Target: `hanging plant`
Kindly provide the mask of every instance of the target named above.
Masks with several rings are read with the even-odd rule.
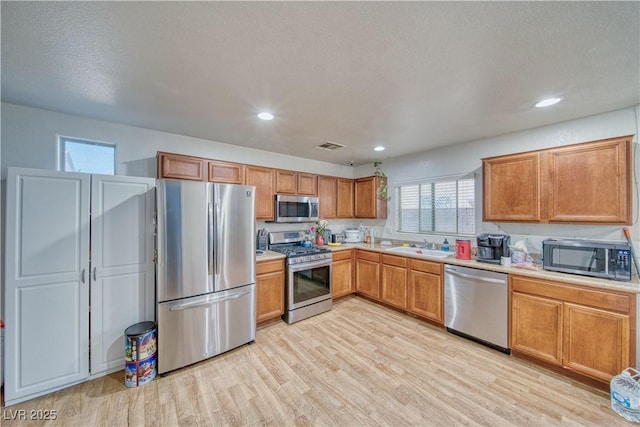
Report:
[[[375,174],[379,178],[378,182],[377,195],[377,199],[385,201],[389,199],[388,192],[388,188],[387,179],[385,174],[381,167],[382,163],[381,161],[374,162]]]

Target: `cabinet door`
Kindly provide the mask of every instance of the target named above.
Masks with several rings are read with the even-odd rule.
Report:
[[[485,159],[483,163],[483,221],[512,221],[539,222],[541,218],[541,204],[540,200],[541,188],[540,154],[536,152]]]
[[[292,171],[280,170],[276,170],[276,193],[283,194],[297,194],[297,173]]]
[[[631,183],[631,148],[631,138],[616,139],[584,144],[549,150],[547,155],[549,167],[550,183],[548,187],[548,217],[550,222],[569,222],[573,223],[584,222],[631,224],[631,199],[630,195]]]
[[[284,312],[284,265],[282,260],[273,261],[259,262],[256,266],[256,322],[258,323],[281,316]]]
[[[208,181],[213,182],[220,183],[239,184],[243,184],[244,174],[244,165],[235,163],[218,161],[208,161]]]
[[[269,220],[274,220],[274,213],[275,177],[275,171],[272,169],[254,166],[246,166],[245,171],[245,184],[251,186],[256,186],[256,219]]]
[[[139,322],[155,320],[154,214],[155,202],[155,179],[120,176],[91,175],[91,293],[90,333],[91,347],[91,374],[124,369],[124,342],[123,331],[128,327]]]
[[[387,201],[379,200],[377,197],[377,191],[380,178],[374,176],[372,177],[362,178],[354,180],[354,214],[356,218],[365,218],[386,219],[387,215]]]
[[[408,282],[408,310],[413,313],[435,321],[441,324],[443,323],[443,289],[442,276],[413,269],[409,271]]]
[[[356,292],[378,299],[380,298],[379,282],[380,274],[379,255],[376,253],[358,251],[356,255]]]
[[[180,179],[202,181],[204,180],[204,171],[205,161],[200,158],[183,155],[167,153],[158,153],[158,178],[165,178]]]
[[[635,360],[629,360],[630,323],[629,316],[598,309],[565,302],[564,307],[564,335],[563,364],[575,371],[608,382],[625,368],[634,364]]]
[[[90,175],[86,174],[26,169],[9,168],[7,185],[6,214],[6,246],[5,319],[6,329],[4,399],[7,406],[42,395],[87,379],[89,368],[89,205]]]
[[[299,172],[297,174],[297,193],[300,195],[317,196],[318,191],[317,188],[317,177],[316,175]]]
[[[511,301],[511,349],[515,350],[556,365],[562,365],[563,306],[561,301],[514,292],[512,292]]]
[[[385,303],[401,308],[406,309],[407,305],[407,258],[388,255],[382,255],[381,289],[382,299]]]
[[[353,205],[354,207],[354,181],[350,179],[338,178],[337,181],[337,189],[336,212],[338,218],[353,218],[354,212]]]
[[[353,293],[353,285],[352,250],[335,252],[332,255],[332,280],[331,284],[332,288],[332,297],[335,299]]]
[[[318,183],[319,211],[320,217],[327,219],[332,218],[336,218],[336,177],[318,176]]]

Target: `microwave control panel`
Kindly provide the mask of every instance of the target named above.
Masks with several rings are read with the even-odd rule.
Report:
[[[614,264],[613,267],[615,271],[616,277],[623,278],[630,280],[631,278],[631,255],[630,250],[626,249],[614,249],[615,256],[612,260]]]

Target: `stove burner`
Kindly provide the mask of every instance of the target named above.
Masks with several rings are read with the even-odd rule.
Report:
[[[327,259],[331,259],[331,251],[326,248],[314,246],[315,247],[304,247],[300,245],[283,245],[279,246],[271,246],[269,249],[283,254],[287,257],[287,264],[300,264],[306,262],[310,262]]]

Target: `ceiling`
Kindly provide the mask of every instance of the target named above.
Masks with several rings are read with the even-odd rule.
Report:
[[[439,147],[509,133],[640,104],[640,2],[78,2],[1,2],[1,89],[2,101],[340,164],[359,165]],[[533,109],[534,102],[549,96],[562,96],[565,101],[546,109]],[[328,141],[346,146],[332,152],[315,148]],[[276,117],[267,123],[256,118],[257,112],[269,109]],[[387,151],[373,152],[375,145],[386,145]]]

